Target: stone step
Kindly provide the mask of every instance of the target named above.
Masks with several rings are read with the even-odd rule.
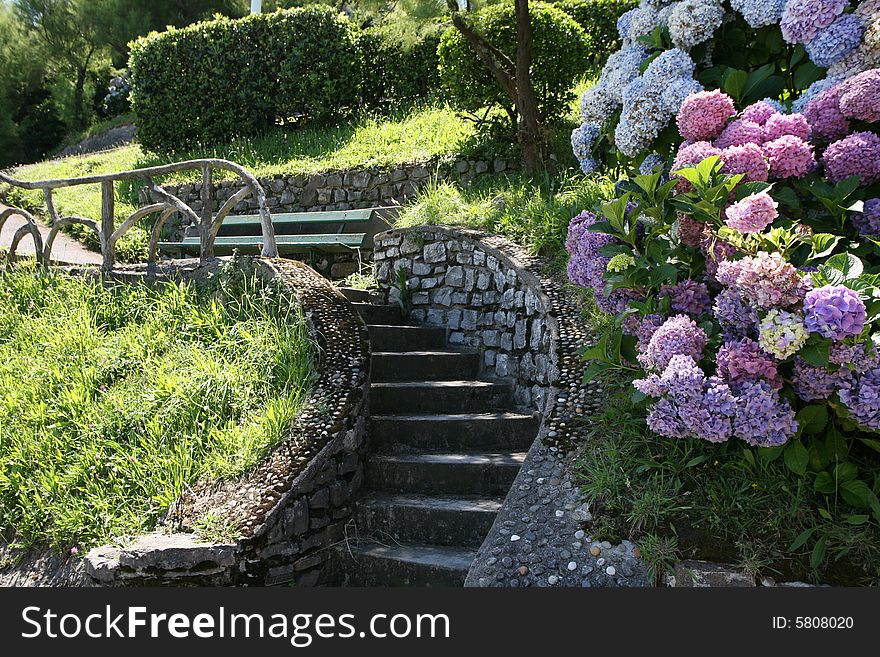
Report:
[[[363,319],[365,323],[377,325],[392,325],[405,324],[404,318],[401,309],[399,305],[385,305],[365,303],[354,303],[352,304]]]
[[[526,452],[481,453],[375,454],[367,463],[367,483],[372,490],[439,495],[503,496],[507,494],[524,460]]]
[[[439,351],[383,352],[373,351],[371,362],[371,380],[379,382],[441,380],[476,378],[479,374],[480,356],[477,352],[463,352],[445,350]]]
[[[539,420],[535,416],[506,412],[492,413],[416,415],[374,415],[369,420],[369,432],[372,448],[377,451],[395,452],[411,450],[429,451],[526,450],[532,445],[539,428]]]
[[[458,587],[463,585],[468,571],[476,556],[476,549],[423,545],[384,545],[362,542],[356,545],[340,546],[339,551],[343,552],[341,560],[346,573],[346,584],[350,586],[379,586]]]
[[[498,382],[454,380],[450,381],[387,382],[372,383],[370,393],[371,412],[380,415],[408,415],[416,412],[425,413],[475,413],[508,408],[513,402],[513,389],[511,384]]]
[[[350,302],[369,302],[371,291],[354,288],[344,287],[338,287],[339,292],[343,294]]]
[[[440,497],[405,494],[380,494],[369,495],[358,503],[357,512],[358,536],[369,536],[383,542],[423,543],[435,545],[479,547],[488,533],[501,506],[501,498],[455,497]]]
[[[446,329],[441,327],[378,325],[368,325],[372,351],[388,352],[393,351],[397,352],[404,351],[441,349],[446,346]]]

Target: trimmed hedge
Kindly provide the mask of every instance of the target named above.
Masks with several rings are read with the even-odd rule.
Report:
[[[584,29],[567,13],[549,4],[538,2],[530,7],[533,30],[533,58],[532,79],[540,111],[544,119],[551,122],[565,116],[574,97],[573,86],[589,63],[588,41]],[[450,27],[444,32],[439,45],[440,73],[441,80],[452,101],[465,111],[477,112],[488,106],[497,105],[507,108],[512,107],[512,102],[457,29]],[[516,54],[516,32],[514,7],[511,2],[490,6],[473,14],[470,20],[474,29],[514,61]]]
[[[437,50],[440,39],[440,32],[429,33],[413,44],[405,45],[386,36],[379,28],[369,28],[360,33],[359,42],[363,65],[361,93],[362,103],[369,108],[389,108],[396,103],[426,97],[439,86],[438,58]]]
[[[305,117],[322,122],[357,105],[359,97],[360,57],[356,30],[345,16],[328,7],[312,6],[257,15],[239,19],[221,18],[140,38],[131,45],[132,105],[138,117],[139,139],[145,148],[169,153],[199,143],[227,142],[231,136],[258,134],[279,121]]]
[[[603,65],[608,56],[620,48],[621,42],[617,29],[617,20],[624,13],[638,6],[638,0],[560,0],[553,5],[566,12],[584,28],[587,36],[591,62],[595,65]]]

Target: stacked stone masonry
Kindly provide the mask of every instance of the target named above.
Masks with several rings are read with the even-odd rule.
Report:
[[[399,270],[405,270],[411,302],[410,316],[413,321],[448,327],[450,344],[481,350],[484,375],[491,377],[516,380],[516,402],[521,406],[542,409],[549,388],[559,375],[554,345],[558,337],[557,321],[551,313],[552,303],[544,289],[551,283],[527,268],[528,258],[519,251],[509,256],[514,246],[498,238],[471,231],[425,226],[411,229],[399,229],[376,235],[374,257],[376,276],[380,285],[389,288],[391,297],[400,296],[395,286]]]
[[[349,303],[323,278],[304,265],[288,260],[255,260],[255,268],[267,277],[278,277],[299,299],[318,345],[317,379],[311,389],[309,399],[292,429],[289,439],[276,447],[254,472],[244,478],[217,485],[206,482],[185,494],[169,512],[164,526],[158,532],[140,537],[125,547],[106,546],[92,550],[85,559],[86,572],[95,585],[270,585],[286,583],[309,585],[320,583],[334,546],[343,540],[352,514],[352,501],[364,479],[369,376],[369,339],[364,323]],[[193,530],[196,521],[210,513],[236,529],[240,538],[230,545],[199,542]]]
[[[459,160],[453,163],[402,165],[390,170],[376,168],[345,171],[335,171],[309,175],[279,176],[258,179],[265,191],[267,205],[271,212],[333,211],[399,205],[411,198],[432,179],[457,181],[466,186],[479,177],[506,172],[518,168],[517,162],[502,160],[487,161],[477,160]],[[201,189],[202,182],[165,186],[166,190],[178,197],[198,212],[202,209]],[[219,181],[213,186],[213,212],[242,186],[238,181]],[[253,199],[246,199],[233,208],[236,213],[256,212],[258,203]]]

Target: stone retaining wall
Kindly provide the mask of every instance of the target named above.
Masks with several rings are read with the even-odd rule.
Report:
[[[516,383],[516,401],[519,405],[543,410],[548,390],[559,374],[555,344],[559,337],[557,323],[551,312],[553,302],[539,274],[527,268],[531,261],[521,249],[503,239],[474,231],[432,226],[390,230],[375,236],[374,262],[377,280],[394,299],[400,294],[394,286],[400,268],[406,271],[411,297],[410,318],[415,321],[449,328],[449,343],[479,349],[482,353],[482,370],[487,377],[512,378]]]
[[[514,161],[459,160],[450,164],[418,164],[402,165],[390,170],[377,168],[343,171],[333,171],[320,174],[266,177],[258,179],[266,193],[267,207],[273,212],[296,212],[346,210],[403,204],[433,178],[456,180],[465,186],[479,177],[517,169],[519,165]],[[202,182],[163,186],[166,190],[178,197],[198,212],[202,207],[201,192]],[[242,186],[238,180],[218,181],[214,186],[214,211]],[[258,208],[255,199],[248,199],[235,206],[235,213],[255,213]]]
[[[368,415],[369,343],[366,327],[349,303],[324,279],[306,266],[287,260],[255,260],[254,265],[265,277],[278,278],[295,294],[304,309],[318,346],[318,378],[288,440],[277,446],[250,476],[217,485],[204,482],[185,494],[169,512],[163,528],[124,547],[106,546],[93,549],[85,558],[85,571],[96,585],[268,585],[286,583],[313,585],[320,581],[334,545],[343,540],[352,512],[351,501],[363,481],[366,452],[366,420]],[[235,529],[239,540],[221,544],[199,542],[193,530],[198,520],[210,516]]]

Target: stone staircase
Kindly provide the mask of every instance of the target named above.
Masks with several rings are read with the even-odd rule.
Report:
[[[480,546],[483,541],[538,431],[538,417],[513,411],[511,383],[479,380],[480,356],[477,352],[448,348],[445,328],[405,324],[397,306],[368,304],[362,301],[354,304],[368,325],[372,350],[369,436],[371,447],[363,493],[356,510],[356,535],[339,549],[347,586],[461,586]]]

